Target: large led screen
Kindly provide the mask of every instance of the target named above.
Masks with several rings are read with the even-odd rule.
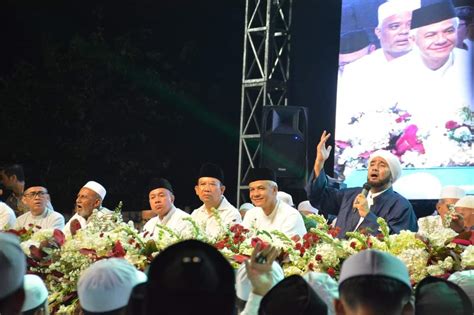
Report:
[[[367,159],[372,152],[379,149],[389,150],[398,156],[403,167],[403,176],[394,185],[395,189],[411,199],[437,199],[440,187],[447,185],[458,185],[474,194],[473,103],[473,26],[468,17],[474,13],[474,9],[453,6],[451,2],[435,1],[392,0],[343,0],[342,9],[335,142],[335,176],[349,186],[361,186],[366,180]]]

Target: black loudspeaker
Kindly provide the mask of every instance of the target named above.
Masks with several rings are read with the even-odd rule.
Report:
[[[263,119],[260,146],[261,144],[260,167],[266,167],[274,170],[278,179],[283,179],[306,180],[307,174],[307,138],[308,128],[307,108],[303,107],[287,106],[264,106],[262,118]]]

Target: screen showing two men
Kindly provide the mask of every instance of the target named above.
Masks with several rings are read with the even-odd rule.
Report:
[[[388,150],[398,156],[403,168],[402,177],[393,187],[411,199],[437,199],[440,187],[446,185],[459,185],[474,194],[473,109],[474,7],[470,6],[469,1],[443,0],[343,0],[342,9],[335,142],[335,175],[349,186],[359,186],[365,181],[367,161],[371,153],[380,149]]]

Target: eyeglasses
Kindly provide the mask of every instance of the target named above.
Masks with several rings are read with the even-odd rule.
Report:
[[[46,191],[38,191],[34,192],[26,193],[25,192],[24,197],[31,199],[35,198],[36,196],[41,197],[43,197],[47,195],[49,193]]]

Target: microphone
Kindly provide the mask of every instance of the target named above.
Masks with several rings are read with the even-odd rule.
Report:
[[[363,186],[363,188],[361,192],[362,195],[364,195],[364,197],[367,197],[368,195],[369,190],[370,192],[371,186],[367,181]],[[358,210],[355,206],[353,209],[353,212],[359,211]]]

